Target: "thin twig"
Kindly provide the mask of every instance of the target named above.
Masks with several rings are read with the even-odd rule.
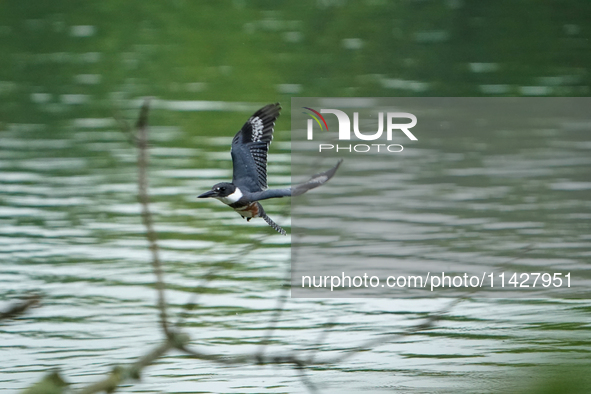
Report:
[[[287,267],[286,273],[286,277],[284,278],[280,294],[278,296],[276,301],[276,305],[274,309],[274,313],[270,321],[266,332],[264,336],[260,342],[259,349],[256,353],[260,356],[262,356],[266,348],[271,341],[277,326],[285,309],[285,305],[287,301],[289,294],[289,286],[290,282],[291,274],[290,266]]]
[[[312,351],[310,352],[310,356],[307,363],[311,364],[315,361],[314,360],[316,353],[317,352],[314,352],[319,350],[321,346],[326,340],[331,331],[330,330],[335,324],[336,319],[332,318],[326,323],[327,327],[327,328],[321,332],[315,342],[315,345],[311,347]]]
[[[386,343],[390,343],[392,340],[415,334],[430,328],[446,313],[462,299],[456,299],[438,312],[430,315],[422,323],[412,327],[405,331],[401,332],[388,334],[375,339],[371,339],[345,351],[338,356],[321,358],[315,360],[305,359],[291,353],[266,353],[260,352],[229,356],[224,356],[205,352],[183,345],[177,348],[192,358],[209,361],[225,365],[255,364],[262,365],[272,365],[287,364],[308,367],[314,365],[334,365],[347,359],[359,353]]]
[[[402,332],[386,334],[374,339],[371,339],[358,345],[353,348],[347,349],[343,354],[314,363],[315,364],[335,364],[344,361],[361,352],[369,350],[386,343],[390,343],[396,339],[416,334],[422,331],[432,328],[435,323],[441,319],[443,315],[451,310],[451,308],[458,304],[463,299],[459,298],[454,300],[439,311],[431,314],[421,323],[410,328]]]
[[[40,300],[40,296],[37,294],[32,294],[25,299],[19,302],[17,302],[12,305],[6,310],[0,313],[0,320],[11,319],[16,317],[26,312],[30,308],[35,306],[39,304]]]
[[[169,328],[167,312],[167,305],[164,292],[165,288],[161,261],[160,261],[157,235],[154,229],[152,216],[149,205],[150,201],[148,191],[148,178],[147,174],[148,164],[148,125],[149,99],[146,99],[141,109],[139,117],[136,126],[137,131],[138,161],[138,198],[142,208],[142,216],[143,222],[146,228],[146,236],[149,243],[149,248],[152,255],[152,262],[154,273],[156,277],[156,288],[158,296],[158,306],[160,313],[160,325],[166,337],[171,338],[171,332]]]
[[[294,367],[303,383],[311,393],[317,393],[318,389],[306,374],[306,368],[312,365],[337,364],[356,354],[397,338],[413,334],[432,327],[435,322],[441,319],[441,315],[462,299],[456,300],[438,313],[432,314],[422,323],[404,332],[386,335],[379,338],[370,340],[350,349],[335,357],[326,357],[315,361],[312,357],[304,358],[303,352],[297,354],[292,352],[272,354],[264,351],[271,339],[284,311],[287,300],[290,272],[288,268],[281,293],[277,299],[277,304],[264,337],[261,341],[260,349],[253,353],[228,356],[204,352],[188,346],[190,340],[187,335],[171,330],[169,326],[165,296],[165,287],[156,234],[149,206],[148,181],[147,173],[148,163],[148,151],[147,122],[150,103],[146,100],[143,106],[137,123],[138,165],[138,198],[142,208],[142,217],[152,257],[153,270],[156,276],[156,287],[158,294],[158,306],[160,313],[160,324],[167,340],[126,368],[116,368],[105,378],[82,389],[79,394],[91,394],[102,391],[112,392],[123,382],[130,379],[138,379],[142,370],[174,347],[189,357],[224,365],[290,365]],[[266,237],[262,237],[245,248],[239,255],[243,255],[258,247]],[[326,337],[321,335],[318,340],[320,346]]]
[[[262,356],[266,348],[270,343],[279,322],[284,311],[290,293],[291,275],[291,264],[287,264],[286,269],[285,276],[283,280],[281,291],[277,298],[276,302],[275,311],[264,336],[260,343],[259,349],[256,353],[260,356]],[[292,249],[292,253],[291,257],[292,261],[295,259],[297,250]],[[285,209],[289,209],[292,205],[288,205]],[[295,237],[292,231],[292,239]]]
[[[309,392],[313,394],[320,393],[319,389],[317,387],[313,382],[308,376],[306,373],[305,365],[299,364],[295,364],[295,368],[302,382],[307,388]]]
[[[144,368],[150,365],[169,351],[174,348],[182,347],[183,344],[188,343],[189,337],[183,334],[172,334],[172,336],[162,343],[141,357],[135,362],[126,368],[120,367],[115,367],[107,377],[97,382],[91,384],[78,391],[78,394],[92,394],[102,392],[113,392],[121,384],[128,380],[132,379],[136,380],[140,378],[141,373]]]
[[[228,263],[244,260],[245,257],[253,251],[259,249],[263,243],[270,237],[276,235],[276,233],[267,233],[254,239],[243,248],[237,251],[228,259],[222,261]],[[185,304],[179,315],[178,319],[175,326],[179,327],[183,324],[185,318],[189,317],[189,311],[195,308],[200,295],[195,290],[194,292]],[[192,288],[199,289],[206,286],[204,285],[210,282],[212,277],[218,269],[217,267],[213,267],[205,273],[202,280],[195,286]],[[282,280],[284,284],[282,289],[286,289],[286,284],[288,284],[290,279],[290,267],[288,264],[287,279]],[[288,203],[281,212],[282,216],[287,216],[290,206]],[[285,291],[278,296],[278,299],[284,299]],[[272,330],[269,330],[266,335],[269,338],[272,334]],[[278,305],[282,303],[279,300]],[[275,309],[279,307],[277,305]]]
[[[211,279],[219,269],[216,265],[216,267],[212,267],[203,275],[203,279],[196,285],[193,288],[194,290],[178,315],[178,319],[174,326],[179,327],[184,323],[184,319],[190,316],[189,311],[191,311],[199,301],[199,297],[203,293],[197,293],[196,289],[201,289],[213,279]],[[269,238],[270,235],[266,234],[253,240],[243,248],[238,250],[231,258],[221,261],[227,263],[231,263],[242,260],[251,252],[259,248],[265,240]]]
[[[125,134],[126,137],[131,144],[137,146],[138,142],[138,139],[129,123],[123,118],[118,110],[115,110],[114,117],[115,121],[119,127],[120,131]]]
[[[165,287],[162,266],[159,256],[159,252],[157,235],[154,229],[153,221],[149,205],[150,201],[148,191],[148,126],[149,100],[146,100],[143,105],[136,125],[137,133],[136,141],[138,149],[138,199],[142,208],[142,220],[146,230],[146,236],[152,256],[152,264],[154,273],[156,277],[156,288],[158,296],[158,307],[160,314],[160,324],[166,340],[126,368],[116,367],[107,377],[80,390],[78,394],[91,394],[101,392],[112,392],[123,382],[130,379],[139,379],[142,370],[161,357],[171,349],[184,347],[190,340],[187,335],[173,332],[169,328],[165,295]],[[125,120],[117,119],[122,131],[131,134],[131,129]]]

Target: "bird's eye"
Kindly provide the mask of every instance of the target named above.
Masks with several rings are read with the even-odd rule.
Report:
[[[227,189],[224,187],[219,188],[220,191],[224,191]]]
[[[213,190],[218,191],[220,191],[220,189],[221,188],[217,187]]]

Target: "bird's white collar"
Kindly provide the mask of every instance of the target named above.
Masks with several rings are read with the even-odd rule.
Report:
[[[235,203],[240,200],[243,196],[243,194],[240,189],[236,187],[235,191],[231,194],[225,197],[215,197],[219,200],[228,205]]]

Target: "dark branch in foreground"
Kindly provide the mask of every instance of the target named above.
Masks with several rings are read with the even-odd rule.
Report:
[[[36,294],[32,294],[21,301],[15,303],[10,306],[4,311],[0,313],[0,320],[11,319],[23,314],[29,309],[39,304],[40,300],[40,296]]]
[[[107,377],[78,391],[79,394],[92,394],[102,392],[110,393],[115,391],[118,385],[128,380],[132,379],[136,380],[140,379],[142,370],[153,363],[158,359],[165,355],[171,349],[180,347],[189,341],[188,336],[181,334],[172,334],[165,342],[159,345],[143,356],[134,363],[125,368],[121,367],[115,367]]]
[[[146,236],[149,243],[149,248],[152,255],[152,260],[153,270],[156,277],[156,287],[158,295],[158,306],[160,313],[160,321],[161,327],[166,336],[170,338],[172,334],[169,328],[166,303],[164,290],[165,288],[162,266],[159,256],[159,252],[157,235],[154,229],[152,216],[149,206],[150,202],[148,190],[148,126],[149,100],[146,100],[143,105],[136,125],[137,131],[138,159],[138,198],[142,208],[142,216],[143,222],[146,228]]]
[[[125,367],[115,367],[108,376],[77,391],[80,394],[91,394],[101,392],[114,392],[119,385],[127,381],[139,379],[143,369],[152,364],[171,350],[178,350],[188,357],[227,366],[254,365],[288,365],[292,367],[301,381],[311,393],[319,393],[318,388],[308,376],[306,370],[313,366],[337,364],[361,352],[366,351],[392,340],[419,332],[430,328],[454,305],[462,299],[456,300],[441,311],[430,316],[423,323],[405,331],[396,333],[386,333],[351,348],[342,350],[340,354],[330,357],[314,357],[306,351],[287,351],[275,354],[265,351],[271,340],[287,302],[287,288],[289,281],[289,274],[285,279],[283,291],[278,298],[276,307],[264,337],[260,340],[260,347],[253,353],[230,356],[205,352],[189,346],[190,337],[180,331],[179,327],[170,325],[168,316],[162,265],[160,260],[157,235],[154,228],[150,207],[147,170],[148,166],[148,123],[149,103],[147,99],[142,106],[136,126],[136,135],[133,139],[137,142],[138,152],[138,199],[142,209],[142,217],[152,258],[152,266],[156,279],[155,287],[158,295],[158,308],[160,316],[160,325],[165,337],[164,341],[133,363]],[[37,393],[63,393],[67,383],[61,379],[56,371],[23,392],[28,394]],[[34,304],[32,300],[25,304],[0,314],[12,316]],[[134,132],[126,122],[118,121],[123,131]],[[319,349],[327,336],[321,334],[315,346]],[[240,254],[247,253],[260,244],[261,240],[248,247]],[[46,391],[37,391],[41,386]]]
[[[156,287],[158,294],[158,308],[160,312],[160,324],[167,339],[164,343],[155,348],[133,364],[126,368],[115,368],[109,376],[102,380],[81,390],[80,394],[90,394],[102,391],[112,392],[123,382],[130,379],[138,379],[142,370],[172,349],[183,352],[188,357],[227,366],[252,365],[291,365],[303,383],[311,393],[318,393],[317,387],[306,374],[306,369],[315,365],[336,364],[360,352],[365,351],[397,337],[402,337],[429,328],[440,318],[440,314],[435,314],[422,324],[406,332],[384,335],[376,340],[371,340],[351,349],[344,350],[342,354],[332,358],[315,359],[302,352],[291,352],[275,354],[265,351],[288,301],[286,290],[279,296],[273,317],[258,350],[252,354],[234,355],[230,356],[208,353],[189,347],[190,337],[180,332],[179,328],[171,329],[168,319],[167,306],[164,293],[165,289],[162,266],[159,256],[158,241],[149,206],[148,179],[147,175],[148,163],[148,123],[149,103],[147,99],[141,109],[134,136],[138,149],[138,196],[142,209],[142,217],[152,257],[152,264],[156,279]],[[131,127],[119,121],[122,131],[133,132]],[[261,242],[254,242],[246,252],[257,247]],[[284,287],[289,283],[289,272],[287,272]]]

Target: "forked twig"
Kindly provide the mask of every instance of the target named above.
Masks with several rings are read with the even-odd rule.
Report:
[[[150,201],[148,191],[148,177],[147,173],[148,167],[148,122],[149,106],[150,100],[147,98],[141,108],[139,117],[136,125],[137,133],[138,159],[138,198],[142,208],[142,219],[146,229],[146,235],[152,257],[153,270],[156,277],[156,286],[158,297],[158,307],[160,314],[160,325],[166,337],[171,338],[171,331],[169,327],[167,312],[167,304],[165,298],[165,287],[162,266],[159,256],[158,240],[157,235],[154,229],[152,216],[149,205]]]
[[[260,343],[259,349],[252,353],[228,356],[206,352],[189,346],[190,340],[189,336],[180,332],[177,325],[173,330],[169,320],[165,292],[165,285],[162,264],[159,256],[158,239],[154,227],[148,191],[148,125],[149,99],[143,103],[136,126],[138,154],[138,199],[142,209],[142,220],[145,227],[152,259],[152,265],[156,278],[155,286],[158,294],[158,308],[160,316],[160,325],[166,339],[132,364],[125,367],[115,367],[108,376],[79,390],[78,394],[91,394],[99,392],[114,392],[121,383],[131,379],[139,379],[142,370],[174,348],[182,352],[188,357],[227,366],[252,365],[284,365],[293,367],[302,382],[311,393],[319,392],[317,387],[306,374],[306,368],[317,365],[334,365],[347,359],[358,353],[372,348],[397,338],[413,334],[432,327],[442,316],[462,298],[456,300],[441,311],[431,315],[421,324],[400,333],[389,333],[355,346],[334,357],[312,357],[304,351],[288,351],[274,354],[266,350],[284,311],[289,292],[289,268],[283,283],[283,288],[266,332]],[[246,248],[247,252],[257,247],[264,238]],[[327,336],[323,334],[317,340],[319,349]]]

